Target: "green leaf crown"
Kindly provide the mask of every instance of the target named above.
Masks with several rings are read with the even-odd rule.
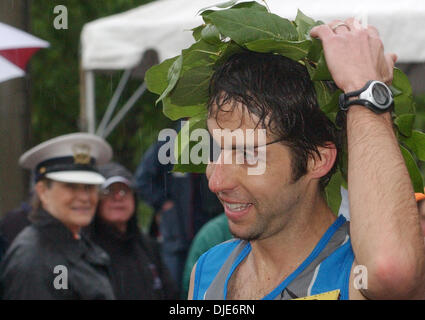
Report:
[[[247,49],[256,52],[280,54],[301,63],[308,71],[315,88],[319,106],[334,123],[339,109],[338,97],[343,91],[330,89],[328,83],[333,81],[326,64],[321,41],[309,36],[311,28],[324,22],[314,20],[298,10],[295,20],[291,21],[269,12],[268,8],[254,1],[246,2],[229,1],[215,6],[218,10],[206,8],[199,11],[205,23],[191,30],[195,41],[189,48],[182,50],[180,55],[164,61],[148,70],[145,79],[149,90],[159,95],[157,103],[162,102],[164,115],[173,120],[190,118],[176,140],[175,153],[178,162],[174,167],[174,171],[191,172],[204,172],[206,164],[180,163],[181,152],[188,152],[195,143],[187,138],[192,130],[206,127],[208,92],[209,83],[215,68],[232,55]],[[423,192],[424,188],[421,174],[412,153],[421,161],[425,161],[425,134],[414,129],[415,110],[410,83],[407,77],[401,70],[394,68],[394,76],[391,88],[395,101],[393,116],[397,138],[411,178],[415,192]],[[344,150],[343,160],[325,190],[328,203],[334,212],[338,210],[340,203],[340,185],[347,187],[346,180],[347,164]]]

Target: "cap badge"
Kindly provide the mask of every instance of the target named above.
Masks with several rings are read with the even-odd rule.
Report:
[[[90,162],[90,146],[88,145],[83,144],[79,144],[77,145],[73,145],[72,150],[73,150],[74,164],[89,164]]]

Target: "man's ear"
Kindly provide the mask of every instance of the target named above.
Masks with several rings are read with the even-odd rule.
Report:
[[[325,147],[318,147],[318,152],[319,150],[320,158],[315,152],[314,156],[309,158],[308,166],[309,172],[310,177],[314,178],[319,179],[327,174],[332,168],[336,160],[337,155],[337,151],[336,147],[334,143],[328,142]]]

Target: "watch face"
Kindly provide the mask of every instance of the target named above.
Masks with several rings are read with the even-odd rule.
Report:
[[[372,89],[372,93],[373,97],[378,104],[382,106],[383,106],[387,105],[390,100],[390,97],[388,91],[385,86],[379,83],[375,83]]]

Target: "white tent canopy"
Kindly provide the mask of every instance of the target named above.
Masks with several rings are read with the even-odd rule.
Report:
[[[85,75],[85,108],[89,124],[89,131],[94,132],[94,99],[93,70],[127,70],[119,86],[123,88],[129,76],[129,70],[137,66],[146,50],[153,49],[157,51],[160,61],[179,54],[181,50],[190,46],[193,40],[190,30],[203,22],[198,13],[200,9],[224,2],[224,0],[159,0],[123,13],[100,19],[87,23],[84,27],[81,35],[82,53],[81,62],[83,71]],[[267,0],[267,4],[271,12],[291,20],[295,18],[298,9],[315,19],[327,22],[337,19],[344,19],[352,16],[366,18],[368,23],[377,27],[387,52],[393,52],[397,54],[400,62],[425,62],[425,0],[361,0],[351,1],[329,0],[299,0],[295,1]],[[121,91],[117,90],[106,116],[101,124],[98,134],[106,136],[124,115],[127,109],[131,108],[131,103],[126,105],[109,125],[107,125]],[[145,89],[142,85],[131,99],[133,104]]]

